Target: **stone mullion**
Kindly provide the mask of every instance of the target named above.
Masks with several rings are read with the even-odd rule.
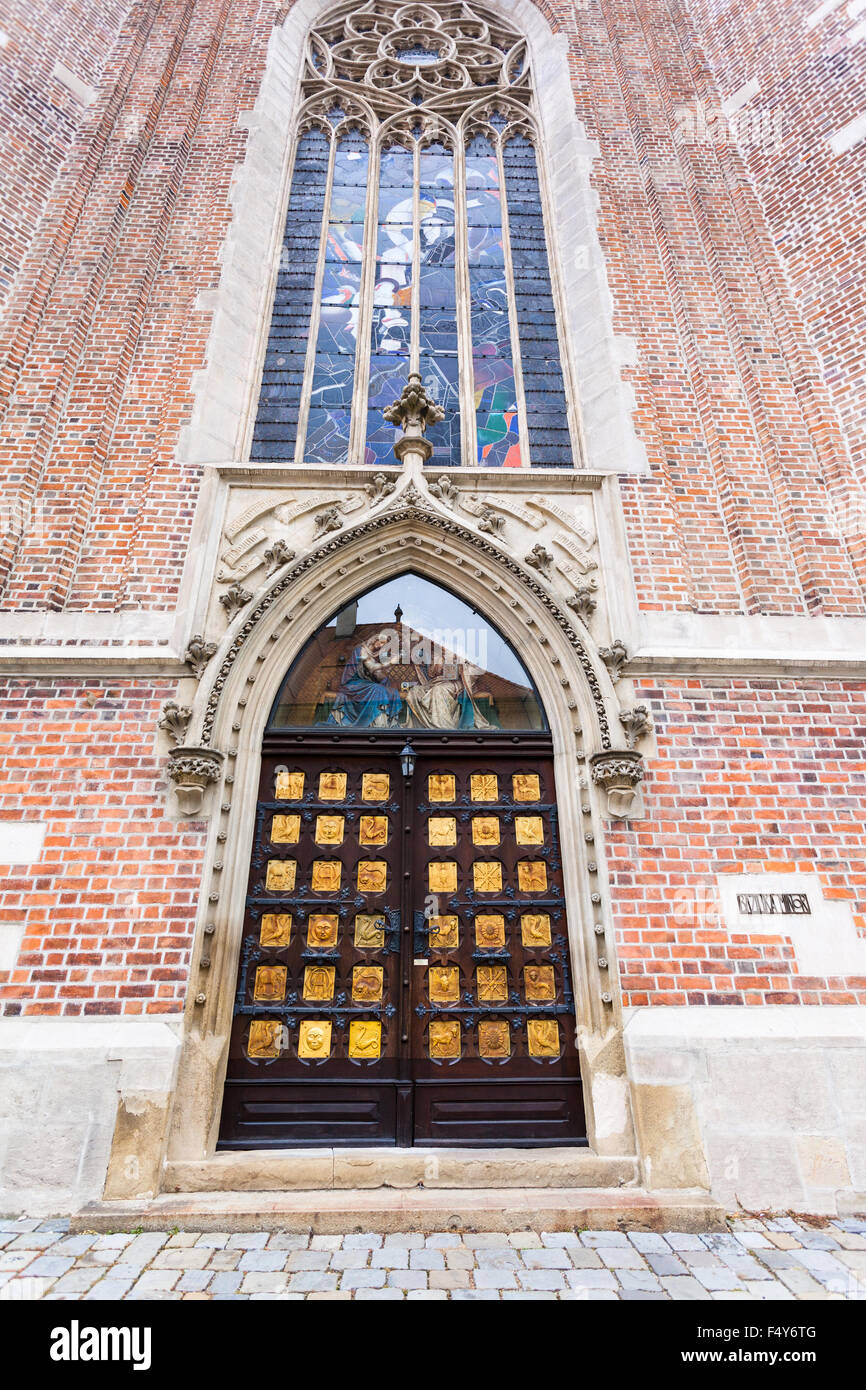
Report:
[[[420,180],[420,141],[415,139],[413,151],[413,234],[412,293],[410,307],[410,345],[409,370],[416,373],[420,371]]]
[[[524,391],[515,292],[513,265],[511,250],[508,218],[507,193],[502,145],[504,133],[496,133],[495,146],[501,193],[502,215],[502,232],[505,266],[506,290],[507,294],[515,396],[518,418],[521,467],[525,468],[531,466],[528,425]]]
[[[471,297],[468,264],[468,225],[466,175],[466,132],[462,122],[459,127],[454,150],[455,257],[456,318],[458,338],[459,392],[461,416],[461,459],[463,467],[477,467],[477,426],[474,395],[471,319]]]
[[[381,127],[368,133],[368,170],[358,316],[354,382],[350,428],[348,462],[363,462],[366,443],[373,304],[376,270],[378,210],[382,145],[382,133]]]
[[[315,358],[321,310],[321,293],[323,285],[336,151],[340,134],[332,129],[330,137],[330,148],[318,257],[309,327],[309,336],[305,361],[304,378],[300,397],[294,463],[303,464],[313,378],[315,369]]]

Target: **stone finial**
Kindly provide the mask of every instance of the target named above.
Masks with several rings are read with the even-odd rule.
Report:
[[[185,706],[179,706],[175,701],[169,701],[164,705],[162,714],[158,721],[158,727],[168,733],[176,745],[180,745],[183,741],[192,715],[192,708]]]
[[[594,754],[589,760],[593,784],[606,793],[609,815],[615,819],[624,819],[629,816],[637,793],[638,787],[644,776],[643,760],[640,754],[632,749],[625,750],[617,749]]]
[[[405,454],[412,452],[420,454],[425,462],[431,456],[433,445],[424,438],[427,427],[444,419],[445,415],[444,409],[427,394],[420,373],[410,372],[407,384],[399,398],[383,410],[384,420],[403,430],[403,436],[395,442],[394,452],[401,461]]]
[[[224,755],[217,750],[199,747],[175,747],[169,756],[168,776],[173,783],[180,811],[184,817],[194,816],[200,811],[205,791],[210,784],[219,780]]]
[[[186,649],[184,656],[185,661],[191,668],[196,679],[200,679],[208,663],[217,650],[217,644],[213,642],[206,642],[200,633],[192,637]]]
[[[628,659],[628,651],[621,639],[615,639],[609,648],[599,648],[599,655],[607,667],[613,684],[617,683],[621,679],[623,667]]]

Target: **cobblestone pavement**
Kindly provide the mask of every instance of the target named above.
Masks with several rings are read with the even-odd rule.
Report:
[[[603,1231],[536,1233],[299,1235],[286,1233],[156,1233],[68,1234],[68,1221],[0,1220],[0,1299],[271,1299],[479,1300],[520,1299],[667,1300],[866,1299],[866,1220],[845,1219],[818,1225],[782,1218],[731,1220],[728,1232],[705,1235]]]

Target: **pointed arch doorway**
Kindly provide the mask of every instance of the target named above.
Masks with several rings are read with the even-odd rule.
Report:
[[[543,1146],[586,1143],[550,733],[541,703],[525,669],[501,634],[453,593],[413,574],[377,586],[334,616],[306,645],[282,683],[264,735],[256,820],[218,1148],[229,1149],[348,1145]]]

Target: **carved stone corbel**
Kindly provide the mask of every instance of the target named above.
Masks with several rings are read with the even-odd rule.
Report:
[[[200,811],[205,791],[209,785],[219,781],[224,754],[211,748],[179,746],[172,750],[169,756],[168,776],[173,783],[178,804],[184,817],[193,817]]]
[[[191,668],[196,679],[200,679],[208,663],[217,650],[217,644],[213,642],[206,642],[200,633],[192,637],[185,651],[184,659]]]
[[[162,714],[158,721],[158,727],[166,732],[176,745],[180,745],[183,741],[192,715],[192,708],[185,706],[179,706],[175,701],[169,701],[164,705]]]
[[[235,582],[220,598],[220,602],[226,613],[229,625],[244,606],[252,600],[253,594]]]
[[[605,792],[607,797],[609,815],[615,819],[624,819],[629,816],[640,784],[644,777],[643,760],[641,754],[633,749],[602,751],[591,756],[589,760],[593,784]]]

